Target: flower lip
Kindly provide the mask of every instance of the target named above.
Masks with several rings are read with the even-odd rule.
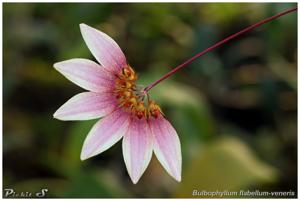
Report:
[[[150,117],[157,118],[163,113],[160,108],[154,101],[149,99],[149,95],[142,90],[139,90],[135,83],[137,76],[133,69],[127,64],[116,76],[114,93],[119,105],[127,112],[128,112],[133,116],[137,117],[139,119],[146,118],[144,119],[149,119]],[[147,101],[145,101],[145,96],[147,96]]]

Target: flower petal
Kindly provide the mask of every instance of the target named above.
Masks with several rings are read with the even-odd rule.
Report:
[[[60,62],[54,64],[55,69],[57,70],[67,78],[74,83],[83,88],[90,91],[96,92],[100,92],[110,90],[113,88],[115,79],[114,75],[107,71],[102,67],[96,63],[90,60],[84,59],[70,59],[72,60],[68,60]]]
[[[133,118],[131,122],[128,130],[123,139],[123,154],[125,163],[130,177],[133,183],[136,184],[146,169],[151,159],[152,155],[152,138],[149,127],[145,119],[141,119]]]
[[[84,92],[74,96],[70,99],[64,104],[55,112],[53,116],[58,119],[63,120],[87,120],[92,119],[99,118],[103,116],[112,112],[117,106],[116,100],[114,98],[111,93],[100,93],[88,92]]]
[[[101,153],[109,148],[122,138],[122,137],[126,132],[128,128],[129,122],[129,117],[128,113],[123,112],[122,110],[118,109],[102,119],[97,122],[93,127],[86,138],[84,142],[80,158],[84,160],[91,157]]]
[[[87,45],[91,52],[98,61],[101,64],[108,70],[112,72],[118,73],[127,63],[126,64],[126,59],[122,51],[118,45],[114,40],[104,33],[85,24],[80,24],[80,27],[82,35]]]
[[[178,181],[181,181],[181,167],[182,163],[181,150],[180,141],[177,134],[175,130],[169,122],[163,117],[158,117],[160,118],[148,120],[153,137],[153,144],[154,152],[160,162],[169,174],[173,177]]]

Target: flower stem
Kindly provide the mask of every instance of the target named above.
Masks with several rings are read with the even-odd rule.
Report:
[[[191,63],[198,58],[207,53],[217,48],[227,42],[239,36],[240,35],[250,31],[262,25],[278,18],[289,13],[293,12],[297,10],[297,7],[296,7],[294,8],[293,8],[277,14],[273,16],[258,22],[234,34],[233,34],[226,38],[220,41],[214,45],[199,53],[194,56],[188,60],[178,66],[162,77],[156,81],[147,86],[143,91],[146,93],[148,92],[155,86],[162,81],[166,79]]]

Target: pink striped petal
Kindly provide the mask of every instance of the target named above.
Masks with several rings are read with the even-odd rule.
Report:
[[[108,70],[112,72],[119,73],[122,68],[126,66],[126,59],[122,51],[118,45],[114,40],[104,33],[85,24],[80,24],[80,27],[82,35],[87,45],[91,52],[98,61],[101,64]]]
[[[181,150],[180,141],[177,134],[175,130],[169,122],[163,117],[158,118],[149,120],[150,128],[154,139],[153,144],[154,152],[160,162],[169,174],[173,177],[178,181],[181,181],[181,167],[182,163]]]
[[[128,128],[129,122],[129,117],[128,113],[124,112],[120,109],[118,109],[102,119],[97,122],[92,128],[84,142],[81,154],[81,161],[101,153],[109,148],[122,138],[122,137],[126,132]]]
[[[128,173],[133,183],[136,184],[146,169],[151,159],[152,153],[152,138],[149,127],[145,119],[141,119],[133,118],[130,124],[128,131],[125,135],[123,139],[123,154]]]
[[[84,92],[74,96],[70,99],[55,112],[53,116],[58,119],[63,120],[87,120],[92,119],[99,118],[112,112],[117,106],[116,100],[114,98],[111,93],[100,93],[88,92]]]
[[[68,60],[60,62],[54,64],[55,69],[57,70],[67,78],[74,83],[83,88],[90,91],[96,92],[100,92],[110,90],[113,88],[115,79],[114,75],[107,71],[102,67],[96,63],[92,61],[85,59],[70,59],[72,60]]]

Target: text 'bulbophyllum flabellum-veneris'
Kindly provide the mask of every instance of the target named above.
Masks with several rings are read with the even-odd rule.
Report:
[[[162,165],[170,175],[178,181],[181,181],[181,167],[182,161],[180,143],[179,139],[175,130],[169,122],[165,119],[159,106],[154,101],[149,99],[147,93],[140,89],[136,85],[137,76],[132,68],[128,63],[121,49],[114,40],[104,33],[89,26],[84,24],[80,24],[80,29],[83,37],[89,49],[96,59],[100,64],[90,60],[77,58],[55,63],[54,67],[69,80],[88,91],[76,95],[69,100],[54,113],[54,117],[61,120],[87,120],[101,118],[92,128],[85,139],[81,153],[81,159],[84,160],[101,153],[109,148],[122,138],[122,143],[123,155],[127,170],[133,183],[137,183],[147,167],[151,159],[153,150]]]

